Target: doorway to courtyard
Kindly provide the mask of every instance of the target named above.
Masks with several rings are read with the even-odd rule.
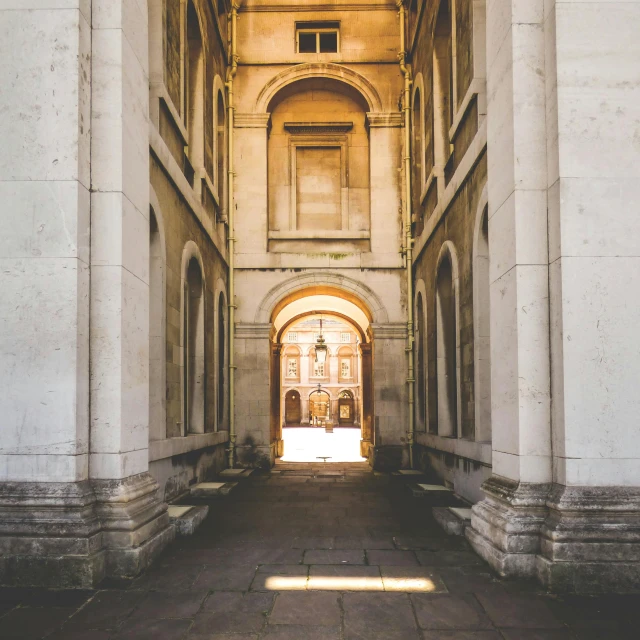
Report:
[[[271,375],[272,403],[272,438],[276,445],[277,456],[286,462],[360,462],[367,459],[372,442],[373,402],[372,367],[372,345],[369,316],[364,306],[342,295],[318,294],[317,289],[310,295],[302,295],[279,306],[274,314],[274,327]]]

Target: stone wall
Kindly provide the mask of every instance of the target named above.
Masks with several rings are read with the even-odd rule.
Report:
[[[474,64],[473,41],[484,35],[474,31],[474,12],[483,11],[482,3],[460,0],[455,3],[456,12],[452,19],[452,29],[455,33],[455,47],[451,51],[455,106],[452,126],[445,142],[451,157],[438,158],[431,129],[434,108],[434,32],[439,3],[423,3],[411,42],[413,76],[419,80],[416,86],[424,95],[423,106],[425,171],[412,183],[416,240],[414,275],[416,292],[420,292],[425,311],[424,372],[416,377],[425,383],[427,421],[417,420],[418,458],[433,478],[446,481],[461,495],[473,502],[483,497],[479,487],[491,470],[491,446],[476,441],[476,392],[475,388],[476,348],[474,337],[474,246],[478,215],[486,203],[485,187],[487,182],[486,137],[481,110],[484,79]],[[444,246],[449,246],[455,258],[457,275],[456,294],[457,316],[455,322],[458,411],[456,432],[453,438],[438,436],[438,389],[436,293],[436,277]]]

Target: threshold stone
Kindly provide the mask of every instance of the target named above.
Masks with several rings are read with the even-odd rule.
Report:
[[[208,514],[209,507],[205,505],[198,506],[180,505],[169,505],[168,512],[171,523],[175,526],[177,535],[182,536],[189,536],[194,534],[196,530],[205,519]]]
[[[192,486],[190,490],[191,496],[201,498],[212,497],[222,495],[227,495],[236,487],[238,483],[230,482],[204,482]]]

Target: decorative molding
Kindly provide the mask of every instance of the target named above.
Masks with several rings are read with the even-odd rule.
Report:
[[[385,324],[372,323],[371,328],[374,340],[378,339],[407,340],[407,323],[383,323]]]
[[[272,100],[277,93],[287,86],[302,79],[313,78],[319,78],[335,80],[349,85],[359,92],[367,102],[370,112],[382,113],[382,102],[379,94],[375,87],[367,78],[353,70],[340,64],[320,62],[318,63],[305,63],[291,66],[277,74],[267,82],[261,91],[256,101],[255,113],[266,113]]]
[[[238,339],[271,339],[273,328],[272,323],[236,323],[235,332],[235,337]]]
[[[459,128],[465,117],[467,112],[475,97],[480,100],[482,96],[486,96],[486,80],[474,78],[471,83],[463,100],[454,117],[454,121],[449,130],[449,138],[452,142],[457,134]],[[479,103],[479,109],[481,109],[481,105]],[[484,110],[486,114],[486,108]]]
[[[421,235],[415,239],[414,262],[415,264],[424,250],[429,243],[430,239],[459,192],[486,151],[487,145],[487,122],[485,118],[474,139],[446,188],[444,194],[431,216],[425,222],[424,229]]]
[[[317,134],[340,133],[346,133],[352,129],[355,124],[352,122],[284,122],[284,129],[293,134]]]
[[[371,2],[362,4],[352,3],[336,5],[337,4],[322,3],[308,4],[304,3],[276,5],[278,4],[264,5],[241,5],[240,13],[267,12],[277,12],[281,13],[300,12],[315,12],[360,11],[370,11],[374,10],[385,11],[396,10],[396,2],[389,2],[375,3]]]
[[[163,139],[154,125],[150,122],[149,129],[149,145],[152,155],[158,162],[180,194],[214,245],[223,261],[227,262],[227,250],[220,238],[214,225],[214,221],[198,200],[192,188]]]
[[[366,114],[368,128],[404,128],[404,121],[402,113],[391,112],[383,113],[376,113],[370,112]]]
[[[228,442],[229,436],[228,431],[221,431],[201,434],[192,434],[185,437],[179,437],[150,441],[149,446],[149,462],[160,460],[183,454]]]
[[[302,240],[325,241],[350,240],[366,240],[370,238],[370,231],[364,231],[336,230],[331,231],[321,230],[317,231],[307,230],[294,230],[292,231],[269,231],[268,235],[268,239],[273,240]]]
[[[270,125],[271,114],[267,113],[236,113],[234,117],[234,128],[268,128]]]

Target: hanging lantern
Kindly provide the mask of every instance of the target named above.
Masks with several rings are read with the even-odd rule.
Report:
[[[320,364],[324,364],[326,361],[328,349],[324,338],[322,334],[322,318],[320,318],[320,333],[317,340],[315,347],[315,359],[316,363]]]

